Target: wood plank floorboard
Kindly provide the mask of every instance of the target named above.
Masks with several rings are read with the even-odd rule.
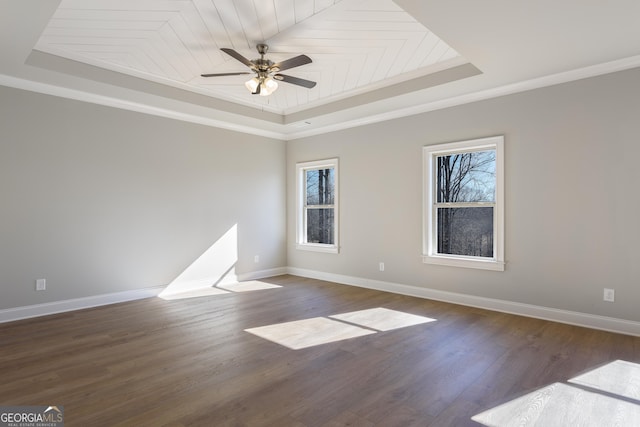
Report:
[[[579,374],[619,359],[640,364],[640,338],[461,306],[286,275],[263,280],[280,288],[170,300],[153,298],[31,319],[0,324],[0,405],[64,405],[66,426],[137,426],[294,427],[381,426],[385,427],[440,426],[480,426],[470,417],[554,382],[565,382]],[[246,332],[246,329],[379,307],[436,319],[431,322],[295,350]]]

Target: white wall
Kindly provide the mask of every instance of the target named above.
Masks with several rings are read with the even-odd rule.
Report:
[[[237,244],[235,271],[240,274],[286,266],[285,149],[284,142],[2,87],[0,87],[0,309],[4,309],[169,284],[222,237]],[[35,292],[35,279],[46,278],[48,291]],[[238,233],[230,239],[227,233],[235,225]],[[260,263],[254,263],[254,255],[259,255]]]
[[[640,200],[638,188],[640,175],[640,70],[636,69],[338,132],[291,141],[287,144],[288,208],[288,266],[295,268],[401,284],[635,321],[640,321]],[[506,177],[506,272],[494,272],[423,264],[420,259],[422,244],[422,147],[426,145],[488,136],[505,135]],[[332,157],[340,159],[340,253],[336,255],[295,250],[295,163]],[[616,289],[616,303],[607,303],[602,300],[603,287]],[[385,272],[378,272],[378,262],[385,262]]]

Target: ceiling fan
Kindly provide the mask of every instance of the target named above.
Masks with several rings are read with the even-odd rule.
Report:
[[[234,50],[229,48],[221,48],[222,51],[239,61],[251,69],[257,75],[244,84],[251,93],[263,96],[267,96],[274,92],[278,86],[276,80],[308,88],[314,88],[317,82],[278,73],[281,71],[307,64],[312,62],[311,58],[305,55],[301,55],[276,63],[264,57],[268,50],[268,44],[258,44],[256,47],[260,57],[259,59],[249,60]],[[204,77],[229,76],[236,75],[251,74],[251,72],[232,72],[226,73],[200,74]]]

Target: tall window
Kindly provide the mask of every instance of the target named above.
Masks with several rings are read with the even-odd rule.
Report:
[[[327,160],[301,163],[297,164],[297,207],[298,211],[297,218],[297,248],[302,249],[337,253],[338,249],[338,159]]]
[[[425,199],[424,262],[430,263],[504,271],[503,231],[504,227],[503,190],[503,136],[424,147],[425,187]]]

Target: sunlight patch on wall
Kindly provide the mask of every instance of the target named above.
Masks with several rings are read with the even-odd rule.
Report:
[[[383,308],[370,309],[336,315],[301,320],[247,329],[245,331],[265,339],[294,350],[315,346],[371,334],[435,321],[435,319]]]
[[[237,224],[235,224],[226,232],[176,278],[158,295],[163,298],[175,294],[210,288],[221,283],[237,282],[237,277],[234,269],[238,259],[238,249]]]

